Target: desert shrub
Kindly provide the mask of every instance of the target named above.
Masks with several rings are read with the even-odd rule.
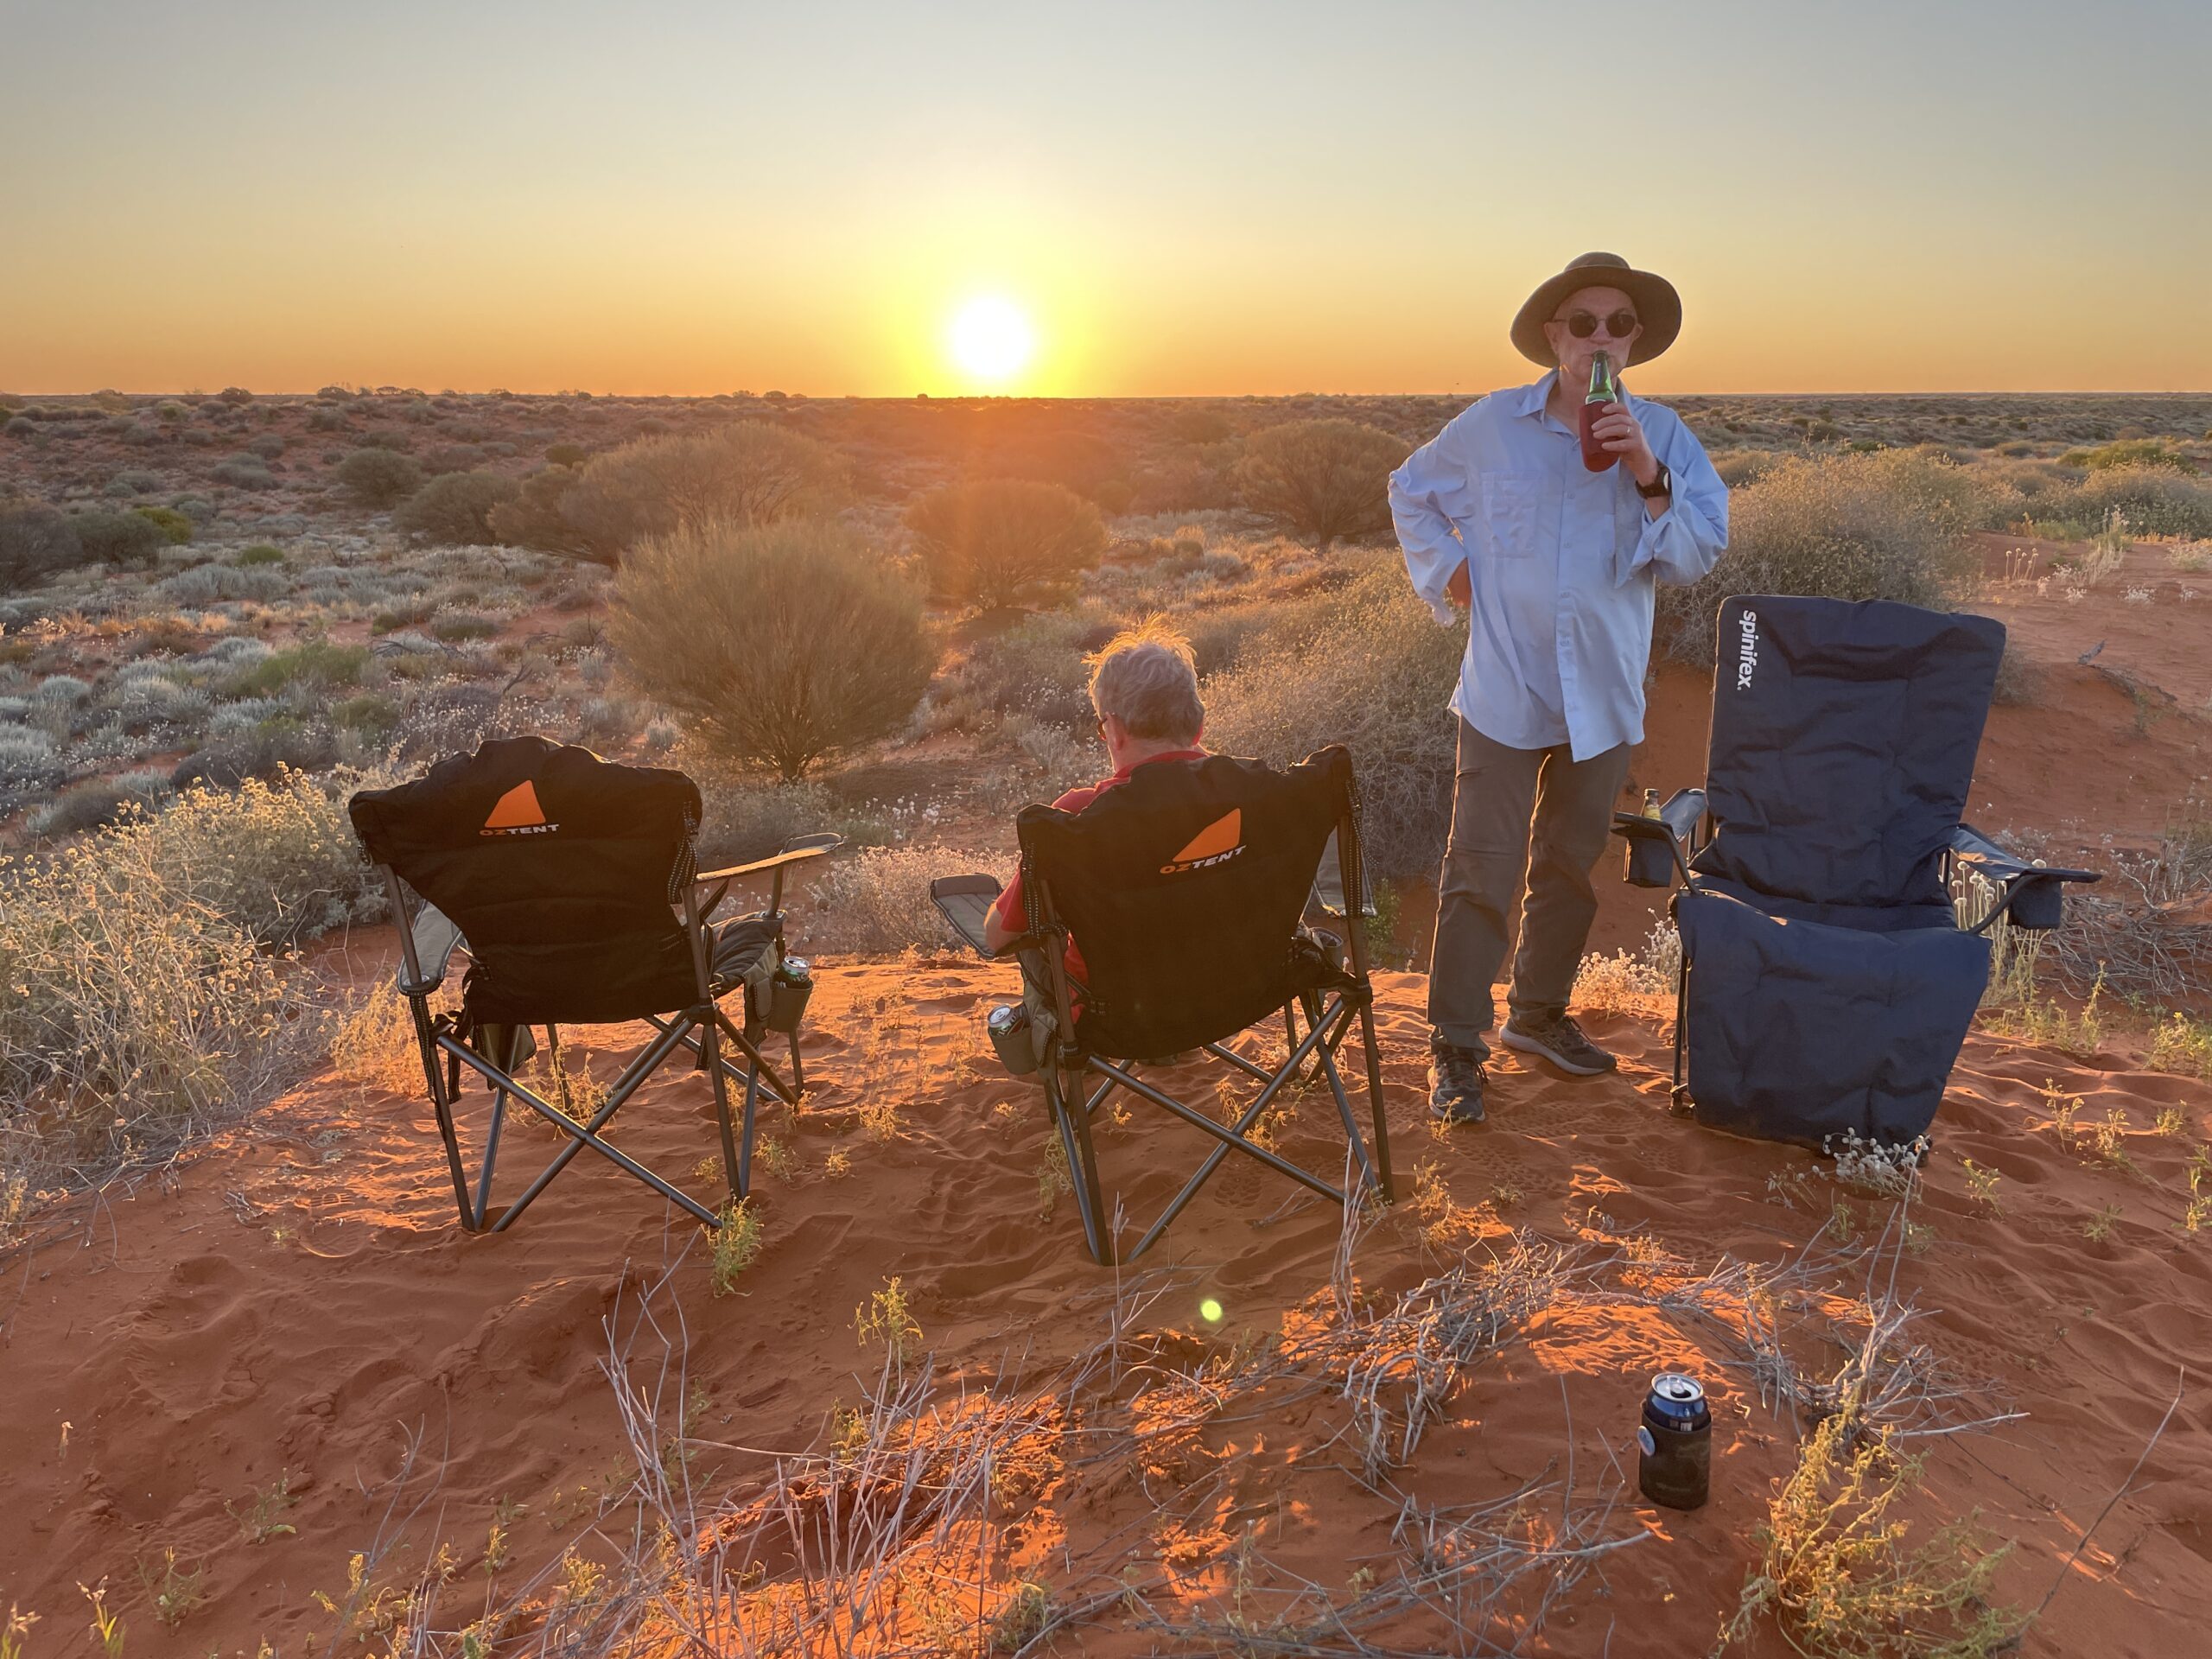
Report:
[[[1364,539],[1387,531],[1392,524],[1388,499],[1388,477],[1409,453],[1406,442],[1382,429],[1347,419],[1334,418],[1288,423],[1264,429],[1249,438],[1234,474],[1244,503],[1289,532],[1312,539],[1325,551],[1338,539]]]
[[[185,514],[174,509],[156,506],[144,506],[130,510],[156,527],[170,545],[188,544],[193,540],[194,530],[192,520]]]
[[[1747,486],[1774,468],[1784,457],[1781,452],[1739,449],[1718,452],[1709,457],[1721,482],[1732,490]]]
[[[1353,581],[1311,601],[1286,607],[1245,648],[1236,666],[1205,681],[1206,743],[1213,750],[1287,765],[1332,742],[1346,745],[1353,759],[1363,803],[1363,830],[1370,868],[1382,877],[1432,873],[1440,855],[1449,820],[1457,739],[1456,722],[1446,707],[1465,646],[1465,626],[1440,628],[1411,590],[1396,560],[1369,555]]]
[[[637,685],[715,752],[738,762],[770,766],[785,779],[798,779],[824,755],[891,734],[903,723],[927,688],[936,655],[917,597],[842,529],[801,520],[747,530],[728,524],[678,531],[639,543],[625,562],[607,632]]]
[[[589,451],[579,445],[564,442],[557,442],[549,446],[544,452],[545,460],[556,467],[579,468],[589,457]]]
[[[45,577],[83,562],[85,556],[73,517],[47,505],[0,506],[0,586],[11,591],[36,582]]]
[[[245,670],[228,689],[233,696],[268,696],[300,683],[322,690],[357,684],[371,657],[365,645],[340,645],[324,640],[307,640],[261,659]]]
[[[574,557],[596,557],[593,543],[568,519],[562,505],[580,475],[575,468],[556,465],[524,478],[516,493],[493,507],[486,517],[491,538],[498,542]]]
[[[1104,526],[1096,506],[1060,484],[1002,478],[943,486],[918,500],[906,515],[935,592],[988,607],[1065,593],[1084,571],[1096,565],[1107,545]]]
[[[1713,571],[1694,586],[1659,588],[1658,610],[1669,655],[1694,663],[1709,663],[1713,651],[1713,619],[1721,599],[1735,594],[1802,594],[1850,600],[1885,599],[1942,608],[1974,573],[1974,562],[1963,540],[1964,531],[1980,521],[1986,508],[1967,469],[1910,450],[1790,457],[1731,498],[1729,548]]]
[[[156,582],[149,591],[155,597],[183,607],[201,607],[226,601],[275,599],[284,593],[289,584],[283,570],[263,564],[242,569],[218,563],[207,563],[179,571]]]
[[[169,542],[162,528],[135,512],[89,512],[75,515],[75,528],[84,558],[117,564],[136,565],[151,563],[159,549]]]
[[[35,835],[43,837],[59,837],[74,835],[117,822],[132,801],[130,792],[116,784],[101,779],[71,786],[47,805],[31,813],[28,826]]]
[[[2038,518],[2046,511],[2055,517],[2097,524],[2115,511],[2120,514],[2127,529],[2138,536],[2212,537],[2212,486],[2164,468],[2132,465],[2096,470],[2073,489],[2055,497],[2046,509],[2043,498],[2037,501]]]
[[[959,944],[928,896],[931,880],[951,872],[982,871],[1008,880],[1014,860],[1004,855],[932,847],[902,846],[864,849],[854,855],[834,861],[824,874],[807,883],[796,906],[798,925],[810,950],[864,954],[893,953],[914,947],[936,948]]]
[[[45,731],[35,728],[9,725],[0,727],[0,790],[20,790],[48,786],[61,776],[63,769],[55,752],[54,739]]]
[[[642,538],[723,524],[755,528],[828,511],[842,499],[845,486],[844,464],[834,450],[804,435],[760,422],[737,422],[712,433],[636,440],[588,461],[560,500],[560,513],[594,559],[614,564]]]
[[[2120,440],[2096,447],[2069,450],[2061,458],[2063,464],[2094,470],[2129,467],[2152,468],[2181,474],[2196,474],[2198,467],[2168,441],[2145,438]]]
[[[417,540],[464,545],[486,544],[496,539],[491,520],[493,511],[516,496],[518,489],[512,480],[482,472],[450,472],[432,479],[393,512],[394,527]]]
[[[231,562],[235,567],[245,568],[282,564],[285,556],[280,548],[268,543],[251,544],[239,551]]]
[[[355,450],[339,463],[336,476],[340,485],[361,504],[372,508],[386,508],[405,499],[422,486],[422,469],[413,459],[388,448],[374,447]]]
[[[218,400],[222,404],[231,405],[244,405],[254,402],[254,394],[242,387],[232,386],[226,388],[218,394]]]
[[[680,753],[671,761],[694,778],[701,788],[704,813],[697,840],[701,857],[715,865],[748,861],[777,852],[792,837],[832,830],[842,814],[827,790],[817,780],[766,784],[728,774],[712,758]]]
[[[265,461],[274,461],[286,453],[287,441],[279,434],[270,432],[257,435],[248,442],[246,448],[249,453]]]
[[[238,488],[264,489],[273,486],[275,478],[261,457],[249,453],[226,458],[209,469],[209,475],[215,482]]]
[[[430,626],[430,632],[435,639],[449,643],[495,637],[502,629],[499,618],[480,613],[463,611],[450,611],[435,616]]]
[[[1026,618],[1005,632],[975,641],[965,658],[931,688],[924,721],[928,730],[959,729],[974,724],[981,716],[1029,715],[1046,722],[1071,728],[1085,727],[1093,715],[1087,692],[1089,671],[1084,656],[1104,644],[1117,630],[1114,622],[1088,610],[1045,613]]]

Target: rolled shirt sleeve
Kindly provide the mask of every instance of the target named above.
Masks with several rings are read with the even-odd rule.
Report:
[[[1455,527],[1472,512],[1470,469],[1465,457],[1457,453],[1456,420],[1414,453],[1389,476],[1389,499],[1395,529],[1413,587],[1440,623],[1448,626],[1456,620],[1446,597],[1452,572],[1465,563],[1468,552]]]
[[[1616,569],[1616,582],[1624,586],[1647,570],[1659,583],[1692,585],[1712,569],[1726,544],[1728,524],[1727,491],[1698,441],[1669,410],[1663,420],[1647,420],[1647,435],[1673,481],[1668,510],[1646,520],[1637,540]]]

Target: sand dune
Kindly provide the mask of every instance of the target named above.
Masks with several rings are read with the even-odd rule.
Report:
[[[1086,1259],[1068,1202],[1040,1214],[1043,1117],[1037,1091],[989,1065],[977,1019],[1003,976],[970,963],[924,960],[826,969],[806,1052],[817,1090],[800,1115],[766,1120],[791,1166],[759,1177],[766,1244],[733,1296],[715,1298],[696,1231],[613,1172],[582,1161],[509,1236],[462,1236],[425,1108],[326,1077],[188,1159],[168,1181],[71,1204],[9,1285],[0,1592],[48,1619],[38,1633],[63,1652],[90,1610],[76,1586],[107,1577],[137,1652],[321,1652],[353,1554],[385,1539],[378,1570],[411,1584],[441,1541],[454,1554],[440,1620],[458,1626],[573,1543],[607,1557],[632,1468],[605,1374],[612,1319],[635,1360],[659,1351],[637,1325],[652,1282],[664,1328],[680,1314],[694,1413],[692,1478],[716,1495],[742,1491],[772,1451],[814,1446],[877,1367],[854,1335],[855,1309],[897,1274],[944,1381],[1038,1376],[1105,1338],[1116,1278]],[[1626,1056],[1620,1075],[1583,1084],[1503,1060],[1489,1125],[1437,1140],[1421,1113],[1419,979],[1383,981],[1385,1069],[1402,1194],[1354,1256],[1360,1285],[1387,1299],[1457,1256],[1511,1249],[1516,1228],[1572,1252],[1585,1276],[1466,1378],[1390,1484],[1422,1503],[1471,1503],[1547,1480],[1590,1507],[1631,1467],[1635,1412],[1649,1372],[1678,1365],[1705,1376],[1717,1407],[1714,1502],[1683,1517],[1618,1493],[1606,1535],[1649,1537],[1608,1556],[1552,1609],[1541,1650],[1702,1655],[1737,1595],[1772,1485],[1793,1464],[1798,1424],[1759,1393],[1722,1297],[1707,1317],[1653,1299],[1728,1262],[1799,1266],[1808,1308],[1848,1303],[1894,1206],[1836,1185],[1807,1154],[1699,1131],[1663,1109],[1665,1052],[1656,1018],[1601,1013],[1592,1028]],[[2183,1369],[2212,1368],[2212,1253],[2181,1229],[2190,1147],[2212,1131],[2212,1090],[2102,1052],[2088,1062],[1976,1035],[1954,1080],[1895,1281],[1963,1416],[2025,1414],[1986,1433],[1929,1440],[1923,1525],[1976,1511],[1991,1535],[2019,1542],[1998,1577],[1999,1599],[2033,1606],[2145,1446]],[[1230,1566],[1249,1526],[1265,1570],[1245,1572],[1254,1606],[1299,1573],[1339,1592],[1357,1563],[1388,1560],[1401,1499],[1363,1484],[1340,1440],[1343,1405],[1324,1387],[1271,1418],[1207,1424],[1156,1491],[1094,1491],[1071,1475],[1027,1510],[1027,1572],[1066,1584],[1068,1562],[1127,1560],[1165,1578],[1153,1601],[1168,1621],[1218,1615],[1236,1592]],[[1193,1365],[1275,1340],[1326,1301],[1338,1214],[1258,1171],[1228,1167],[1168,1236],[1142,1332],[1159,1360]],[[2030,1654],[2192,1652],[2212,1605],[2212,1442],[2188,1402],[2025,1643]],[[619,1119],[620,1142],[659,1166],[686,1173],[715,1146],[703,1081],[668,1073]],[[1190,1130],[1147,1112],[1103,1133],[1103,1154],[1135,1215],[1149,1213],[1195,1159]],[[206,1578],[173,1636],[156,1624],[137,1569],[168,1551]],[[1080,1651],[1144,1652],[1177,1641],[1112,1610],[1083,1627]],[[1809,1314],[1793,1326],[1798,1366],[1825,1376],[1843,1357]],[[283,1478],[293,1503],[263,1513],[296,1531],[249,1542],[237,1517]],[[1326,1156],[1329,1114],[1309,1102],[1284,1137],[1292,1155]],[[2087,1128],[2124,1110],[2123,1166],[2101,1158]],[[611,1076],[626,1033],[591,1033],[592,1070]],[[509,1565],[486,1574],[488,1530],[505,1516]],[[1969,1191],[1967,1160],[1997,1173],[1993,1208]],[[2052,1128],[2052,1101],[2075,1097],[2078,1145]],[[513,1173],[554,1142],[539,1128],[517,1140]],[[1382,1637],[1435,1642],[1415,1617]],[[2152,1129],[2171,1107],[2184,1131]]]

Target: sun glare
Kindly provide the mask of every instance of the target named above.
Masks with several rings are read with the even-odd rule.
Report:
[[[983,296],[969,300],[953,318],[949,335],[950,355],[957,367],[979,380],[997,385],[1009,380],[1027,365],[1034,351],[1035,337],[1029,318],[1018,305],[1002,296]]]

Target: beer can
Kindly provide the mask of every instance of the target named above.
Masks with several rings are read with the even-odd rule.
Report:
[[[1039,1070],[1039,1062],[1033,1041],[1027,1009],[1020,1004],[994,1006],[987,1017],[987,1033],[1001,1064],[1011,1074],[1027,1076]]]
[[[795,956],[784,957],[778,970],[778,976],[788,982],[806,982],[810,981],[810,968],[807,959]]]
[[[1701,1507],[1709,1496],[1711,1415],[1702,1387],[1695,1379],[1681,1373],[1662,1373],[1654,1376],[1644,1401],[1637,1434],[1640,1491],[1653,1503],[1681,1510]]]

